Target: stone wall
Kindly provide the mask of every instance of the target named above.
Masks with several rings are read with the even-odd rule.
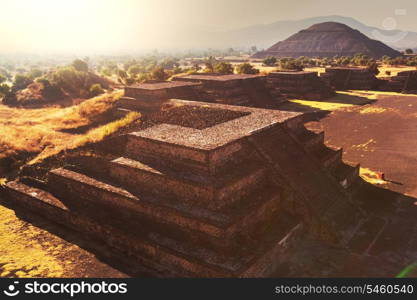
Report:
[[[411,93],[417,93],[417,71],[402,71],[395,76],[384,78],[380,80],[379,90],[386,91],[396,92]]]
[[[272,72],[268,74],[267,81],[269,88],[290,98],[313,100],[319,100],[328,98],[334,95],[334,91],[326,82],[319,78],[316,72]]]
[[[379,83],[376,77],[372,72],[365,68],[352,68],[335,67],[331,68],[326,68],[324,73],[319,76],[324,80],[331,86],[337,90],[345,90],[349,89],[360,90],[370,90],[377,89]]]

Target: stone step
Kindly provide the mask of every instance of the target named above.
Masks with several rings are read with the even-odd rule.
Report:
[[[313,232],[319,232],[326,231],[329,233],[323,236],[333,236],[329,240],[333,243],[344,243],[346,237],[351,231],[349,218],[355,222],[357,221],[355,217],[343,214],[346,209],[353,211],[355,215],[360,214],[360,210],[355,206],[349,202],[349,198],[347,194],[331,174],[324,168],[319,159],[315,159],[312,155],[306,155],[306,152],[299,142],[290,134],[291,130],[286,129],[279,127],[274,127],[268,131],[249,138],[249,142],[258,150],[260,154],[280,176],[280,178],[297,197],[299,204],[296,204],[304,218],[309,223],[312,219],[314,224],[321,224],[318,231],[314,230],[316,226],[312,226]],[[338,220],[334,221],[335,219],[331,216],[337,216]],[[341,152],[336,157],[341,158]],[[328,158],[324,154],[322,158]]]
[[[333,169],[331,173],[342,186],[346,189],[350,187],[359,179],[360,169],[360,165],[358,164],[354,166],[352,166],[343,162],[340,163],[340,164]]]
[[[314,153],[315,157],[317,158],[321,165],[329,170],[332,170],[341,163],[342,159],[343,149],[341,148],[336,150],[329,148],[324,145],[321,146],[323,147],[319,147]]]
[[[213,174],[229,161],[234,160],[240,153],[245,152],[244,145],[237,141],[212,150],[197,148],[183,146],[163,141],[147,138],[143,132],[128,133],[125,151],[125,156],[136,160],[157,161],[162,165],[166,165],[173,169],[198,173]]]
[[[316,133],[311,131],[304,128],[303,130],[294,133],[297,139],[304,147],[306,151],[313,152],[315,151],[324,144],[324,132]]]
[[[54,187],[54,193],[59,195],[61,199],[67,199],[66,195],[76,193],[83,199],[83,206],[79,208],[83,210],[91,202],[92,212],[97,205],[106,206],[110,212],[121,212],[121,219],[125,210],[132,213],[124,220],[128,227],[131,220],[138,218],[145,219],[153,224],[161,223],[160,227],[168,225],[186,237],[195,236],[195,239],[199,239],[215,247],[225,248],[234,246],[230,242],[234,236],[239,235],[249,236],[256,228],[269,221],[273,214],[280,208],[281,196],[277,188],[267,185],[263,185],[236,205],[228,208],[225,212],[217,213],[192,206],[188,206],[174,198],[164,198],[142,193],[135,193],[97,180],[83,174],[64,169],[51,170],[49,184]]]
[[[160,270],[162,266],[175,270],[178,276],[211,277],[256,277],[270,275],[283,262],[279,260],[279,254],[283,246],[282,241],[290,238],[298,224],[297,220],[283,214],[263,236],[257,243],[258,249],[254,251],[248,251],[242,256],[236,257],[224,256],[207,249],[174,240],[158,233],[134,231],[122,231],[107,225],[106,223],[98,223],[74,211],[58,199],[49,193],[17,182],[9,182],[6,187],[8,199],[23,208],[36,213],[52,221],[80,232],[87,237],[93,237],[134,258],[132,264],[145,264],[149,267]]]
[[[123,157],[111,161],[109,175],[112,181],[123,186],[130,187],[140,187],[141,190],[153,193],[157,195],[177,197],[183,201],[191,205],[206,208],[213,210],[219,210],[239,200],[246,195],[250,194],[261,182],[266,180],[266,169],[257,162],[249,161],[244,162],[239,166],[233,169],[227,170],[214,176],[206,176],[162,168],[156,168],[138,161]]]
[[[156,111],[168,100],[164,99],[148,99],[146,98],[140,99],[128,97],[121,97],[117,102],[117,107],[120,108],[129,110],[140,111]]]

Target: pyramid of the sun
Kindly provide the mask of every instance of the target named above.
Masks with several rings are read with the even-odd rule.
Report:
[[[372,40],[357,30],[355,30],[344,24],[333,22],[326,22],[314,25],[291,36],[285,40],[277,43],[266,50],[257,53],[252,57],[259,58],[264,58],[269,56],[280,57],[298,57],[302,56],[311,57],[321,57],[348,56],[352,56],[359,53],[367,55],[374,58],[380,58],[385,55],[392,57],[396,57],[402,54],[391,48],[380,41]]]

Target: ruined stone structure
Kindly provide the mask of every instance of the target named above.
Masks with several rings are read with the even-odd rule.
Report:
[[[141,110],[146,110],[151,109],[154,107],[158,107],[165,101],[172,98],[195,100],[199,99],[201,85],[198,83],[174,81],[156,81],[152,82],[137,84],[124,87],[125,92],[123,97],[118,101],[119,106],[126,109]]]
[[[93,156],[84,152],[68,160],[62,167],[51,170],[42,180],[28,178],[7,183],[8,200],[24,210],[28,210],[79,232],[84,236],[104,243],[129,262],[132,267],[140,265],[154,276],[241,277],[269,276],[278,270],[290,254],[286,249],[286,242],[297,239],[297,231],[308,230],[319,238],[333,244],[345,245],[349,242],[363,217],[355,202],[350,199],[350,190],[358,180],[358,166],[351,167],[341,162],[342,151],[330,149],[323,144],[324,134],[316,134],[305,129],[300,113],[179,100],[166,101],[162,110],[148,116],[153,123],[116,137],[102,145],[92,146]]]
[[[331,86],[337,90],[345,90],[349,89],[362,90],[370,90],[378,88],[379,82],[375,75],[369,69],[365,68],[343,67],[332,67],[330,68],[326,68],[324,73],[319,76],[324,80]]]
[[[417,93],[417,71],[402,71],[395,76],[383,78],[379,81],[379,90],[386,91],[398,92],[409,93]]]
[[[281,93],[290,98],[317,100],[328,98],[335,94],[334,90],[323,80],[318,76],[317,72],[307,72],[302,71],[298,72],[273,72],[269,73],[267,79],[269,89],[270,88],[277,91],[277,93]]]
[[[267,77],[263,75],[233,74],[224,75],[218,74],[203,74],[188,75],[186,76],[177,77],[173,80],[188,82],[198,82],[202,84],[200,101],[206,101],[223,104],[247,106],[262,108],[275,108],[279,104],[286,101],[286,98],[276,89],[269,90],[266,86]]]
[[[125,94],[118,103],[119,107],[125,109],[151,110],[158,107],[163,103],[169,99],[181,99],[245,106],[263,108],[275,108],[287,99],[276,89],[269,89],[266,85],[266,76],[258,75],[240,75],[232,74],[228,75],[210,74],[199,74],[197,75],[192,75],[177,77],[172,81],[153,82],[143,83],[125,87]]]

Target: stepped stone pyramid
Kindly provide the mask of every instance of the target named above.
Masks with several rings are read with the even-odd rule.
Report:
[[[267,79],[268,87],[290,98],[295,98],[311,100],[319,100],[331,97],[335,94],[334,89],[332,88],[318,76],[317,72],[310,72],[301,71],[297,72],[273,72],[269,73]]]
[[[320,77],[325,81],[331,86],[337,90],[345,90],[349,89],[362,90],[372,90],[378,88],[379,82],[375,75],[370,70],[366,68],[344,67],[332,67],[325,69],[325,73],[321,73]]]
[[[380,41],[371,39],[360,32],[344,24],[335,22],[324,22],[313,25],[306,29],[302,30],[286,39],[275,44],[265,51],[256,52],[253,56],[255,58],[264,58],[269,56],[280,57],[298,57],[302,56],[311,57],[327,57],[332,58],[335,56],[353,56],[359,53],[362,53],[371,57],[378,59],[385,55],[392,57],[401,56],[401,53],[391,48]]]
[[[127,260],[131,268],[144,267],[151,276],[168,277],[257,277],[270,276],[280,270],[291,253],[286,246],[289,241],[297,242],[299,232],[303,230],[332,245],[348,245],[364,216],[350,196],[350,191],[358,181],[358,166],[350,166],[343,163],[341,150],[328,149],[323,143],[324,133],[316,134],[304,128],[301,113],[181,100],[169,100],[164,103],[159,111],[150,113],[142,126],[91,147],[89,152],[81,152],[69,158],[58,168],[51,170],[42,177],[28,177],[6,183],[7,200],[23,210],[37,214],[78,232],[85,237],[105,244],[121,258]]]

